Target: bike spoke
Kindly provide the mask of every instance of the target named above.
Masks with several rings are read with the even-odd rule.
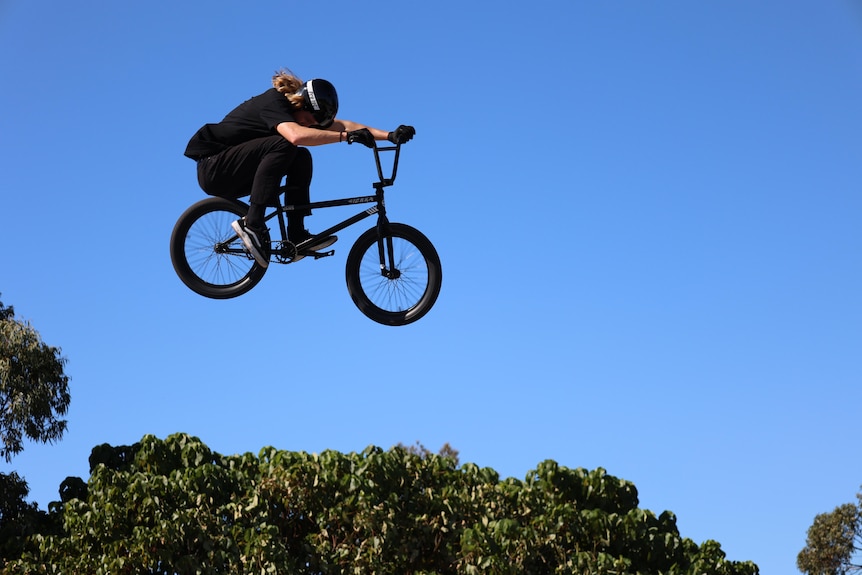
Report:
[[[366,295],[373,304],[382,309],[392,312],[401,312],[409,310],[421,300],[428,284],[428,266],[422,254],[411,243],[398,238],[392,238],[393,244],[394,262],[387,262],[387,269],[391,271],[392,279],[386,277],[380,267],[377,249],[368,250],[360,265],[360,280]]]
[[[265,268],[258,267],[246,254],[231,227],[231,223],[245,214],[247,208],[240,202],[214,197],[202,200],[191,206],[179,217],[171,236],[170,249],[172,264],[183,283],[198,294],[215,299],[224,299],[236,297],[252,289],[265,273]]]
[[[185,247],[186,259],[191,270],[200,278],[210,284],[220,286],[232,285],[246,277],[254,263],[245,251],[240,240],[231,229],[230,224],[236,217],[233,213],[216,211],[198,219],[190,229],[186,237]]]

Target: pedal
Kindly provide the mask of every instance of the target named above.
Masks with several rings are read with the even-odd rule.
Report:
[[[335,252],[335,249],[324,252],[307,252],[308,255],[312,256],[315,260],[327,257],[333,256]]]

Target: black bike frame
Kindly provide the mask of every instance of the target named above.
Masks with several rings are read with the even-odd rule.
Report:
[[[287,240],[287,228],[285,222],[284,214],[297,211],[371,203],[378,204],[361,212],[317,234],[312,236],[297,247],[311,243],[318,238],[332,235],[374,214],[378,214],[378,231],[381,236],[386,234],[388,223],[385,210],[384,188],[393,185],[397,174],[397,170],[400,153],[400,145],[379,147],[375,144],[373,148],[379,181],[372,184],[375,190],[375,195],[361,196],[332,200],[293,205],[282,205],[280,192],[277,200],[278,204],[275,211],[265,217],[265,222],[277,216],[282,240]],[[385,178],[383,174],[380,157],[380,152],[390,152],[395,151],[390,178]],[[381,259],[383,246],[381,245]]]

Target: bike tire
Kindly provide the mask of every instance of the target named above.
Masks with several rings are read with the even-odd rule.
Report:
[[[216,299],[229,299],[248,292],[263,278],[267,268],[258,265],[243,248],[243,244],[231,227],[232,222],[246,215],[249,206],[240,201],[223,198],[214,197],[204,199],[190,206],[180,217],[174,227],[170,242],[170,253],[173,266],[181,281],[194,292],[206,297]]]
[[[385,256],[384,270],[397,270],[396,277],[387,277],[381,268],[378,244],[378,227],[366,231],[356,240],[349,253],[346,264],[346,282],[351,298],[362,313],[374,321],[384,325],[393,326],[405,325],[416,321],[428,313],[437,300],[442,284],[442,268],[438,254],[432,243],[421,232],[405,224],[390,223],[383,239]],[[394,258],[389,262],[388,243],[391,239]]]

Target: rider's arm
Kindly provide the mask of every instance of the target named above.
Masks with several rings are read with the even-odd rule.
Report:
[[[376,140],[387,140],[389,132],[347,120],[335,119],[332,125],[327,129],[339,132],[343,131],[348,132],[365,128],[369,130]]]
[[[329,129],[325,130],[303,126],[295,122],[282,122],[275,127],[278,133],[291,143],[297,146],[313,146],[336,143],[345,141],[345,134],[340,133],[344,130],[333,130],[331,126]]]
[[[346,133],[355,130],[366,128],[370,131],[376,140],[386,140],[389,132],[363,125],[352,121],[336,119],[328,129],[322,129],[307,127],[295,122],[282,122],[275,127],[278,133],[293,144],[299,146],[312,146],[337,143],[346,141]]]

